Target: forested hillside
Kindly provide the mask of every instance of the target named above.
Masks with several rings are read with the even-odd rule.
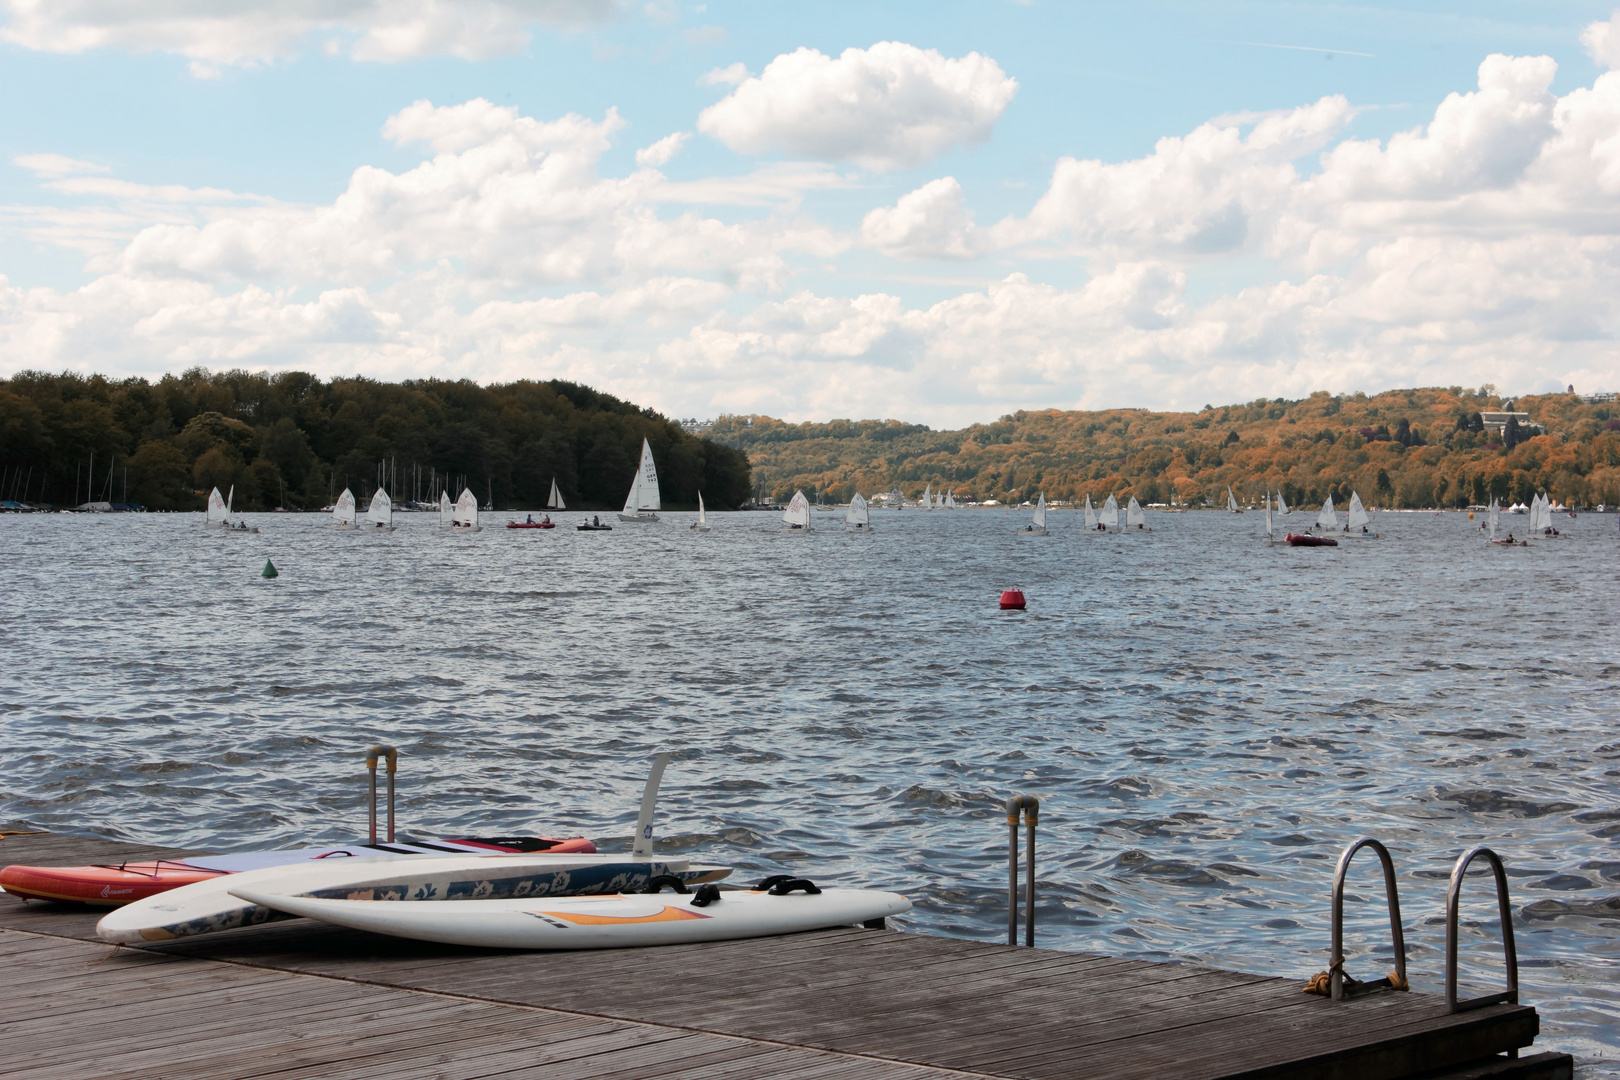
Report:
[[[953,432],[888,421],[789,424],[766,417],[727,417],[717,422],[710,436],[748,452],[758,478],[779,501],[797,489],[825,491],[833,499],[898,489],[913,497],[927,485],[955,490],[958,498],[1032,499],[1043,490],[1049,500],[1134,495],[1143,502],[1224,503],[1228,483],[1247,501],[1257,501],[1267,489],[1282,490],[1291,504],[1319,502],[1330,493],[1339,501],[1356,489],[1369,504],[1409,507],[1469,505],[1495,497],[1526,502],[1536,490],[1573,504],[1620,503],[1620,405],[1588,405],[1572,393],[1519,398],[1513,406],[1547,431],[1488,431],[1479,414],[1504,404],[1489,387],[1476,391],[1455,387],[1334,396],[1321,392],[1299,401],[1274,399],[1173,414],[1124,409],[1095,412],[1030,411]]]
[[[621,506],[636,471],[643,437],[651,441],[666,504],[695,504],[700,489],[710,506],[731,507],[746,501],[752,491],[747,459],[735,449],[692,436],[657,413],[572,383],[526,381],[494,386],[429,380],[390,384],[359,378],[322,380],[305,373],[208,372],[196,369],[155,382],[25,372],[0,382],[0,497],[67,505],[96,500],[132,502],[154,509],[202,509],[209,488],[236,486],[236,509],[321,507],[347,485],[363,500],[373,492],[385,460],[393,497],[436,499],[428,479],[447,475],[503,508],[542,506],[554,477],[572,508]]]

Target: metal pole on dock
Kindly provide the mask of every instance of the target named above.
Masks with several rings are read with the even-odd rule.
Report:
[[[1039,804],[1038,799],[1030,794],[1007,798],[1005,805],[1009,830],[1008,945],[1017,946],[1018,901],[1018,827],[1021,812],[1027,828],[1027,860],[1025,900],[1025,945],[1034,946],[1036,861],[1035,843]]]
[[[379,757],[386,758],[387,788],[387,841],[392,844],[395,840],[395,781],[398,753],[393,746],[379,745],[370,748],[367,753],[366,762],[369,773],[369,844],[377,844],[377,765]]]

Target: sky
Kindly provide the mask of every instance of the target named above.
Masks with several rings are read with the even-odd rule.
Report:
[[[0,376],[30,369],[151,377],[196,366],[401,378],[572,379],[684,419],[759,412],[795,421],[885,417],[951,428],[1030,408],[1180,408],[1310,394],[1491,383],[1507,393],[1620,390],[1620,11],[1610,3],[1051,2],[825,4],[650,0],[0,0]]]

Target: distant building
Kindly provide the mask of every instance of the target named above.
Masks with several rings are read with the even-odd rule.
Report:
[[[1521,430],[1533,434],[1544,434],[1542,425],[1532,423],[1527,412],[1500,410],[1482,410],[1480,414],[1483,427],[1499,435],[1503,433],[1510,419],[1516,419]]]
[[[1592,404],[1612,403],[1620,401],[1620,392],[1608,391],[1610,392],[1600,392],[1584,395],[1582,399],[1585,403]]]
[[[679,424],[683,430],[689,434],[699,437],[705,437],[710,434],[714,425],[714,420],[698,420],[694,418],[680,420]]]

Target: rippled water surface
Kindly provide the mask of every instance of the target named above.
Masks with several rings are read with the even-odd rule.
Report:
[[[1317,550],[1264,546],[1258,514],[1153,514],[1151,534],[1095,537],[1058,512],[1050,538],[1014,539],[1021,518],[994,511],[876,513],[876,535],[848,536],[830,513],[811,536],[782,534],[775,514],[717,514],[711,535],[687,532],[688,514],[605,533],[506,531],[447,536],[425,515],[403,515],[394,534],[334,533],[321,515],[249,515],[260,535],[219,535],[191,515],[0,517],[1,824],[225,850],[354,837],[365,829],[363,748],[376,741],[400,746],[401,823],[413,834],[525,830],[594,836],[608,849],[627,847],[649,754],[675,750],[659,809],[662,848],[735,863],[740,878],[789,870],[823,880],[898,888],[918,902],[907,928],[993,940],[1005,933],[1005,795],[1030,791],[1041,798],[1039,937],[1046,946],[1189,960],[1302,978],[1326,966],[1330,877],[1339,850],[1363,833],[1384,838],[1396,858],[1415,986],[1440,987],[1445,879],[1460,850],[1489,842],[1509,863],[1526,1001],[1543,1009],[1543,1045],[1577,1052],[1591,1075],[1620,1076],[1620,638],[1615,617],[1620,548],[1613,515],[1568,522],[1569,540],[1488,550],[1465,515],[1382,515],[1382,539]],[[1391,957],[1374,859],[1352,871],[1352,975],[1381,976]],[[1465,894],[1465,975],[1484,993],[1502,978],[1489,883],[1472,878]],[[998,590],[1015,583],[1029,592],[1027,613],[998,612]],[[259,578],[268,556],[282,576]]]

